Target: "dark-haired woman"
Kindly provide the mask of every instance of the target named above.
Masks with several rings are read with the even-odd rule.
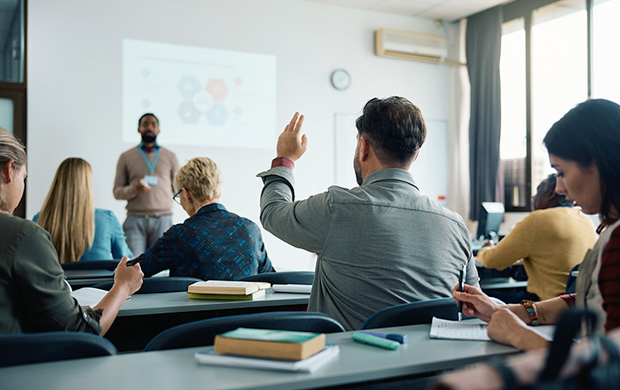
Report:
[[[463,311],[467,315],[474,315],[489,323],[488,336],[499,342],[511,345],[523,350],[529,350],[544,347],[549,343],[527,325],[554,324],[564,310],[574,305],[591,309],[599,315],[599,332],[620,327],[620,111],[620,105],[607,100],[596,99],[587,101],[578,105],[552,126],[544,139],[549,155],[551,165],[557,172],[556,192],[566,195],[567,199],[572,200],[587,214],[599,214],[601,223],[597,230],[600,235],[595,247],[588,252],[580,268],[576,293],[535,303],[526,301],[516,305],[498,306],[479,290],[467,285],[463,293],[453,289],[455,299],[464,303]]]

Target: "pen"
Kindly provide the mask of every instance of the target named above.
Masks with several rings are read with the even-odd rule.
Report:
[[[460,277],[459,284],[460,282],[459,291],[463,293],[466,278],[467,268],[467,264],[466,262],[460,273]],[[461,321],[462,319],[463,302],[459,300],[458,311],[458,321]]]
[[[140,262],[142,259],[141,257],[137,257],[127,261],[126,265],[128,266],[132,266]]]

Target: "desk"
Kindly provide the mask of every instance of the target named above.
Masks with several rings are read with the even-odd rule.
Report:
[[[508,289],[512,288],[525,289],[527,286],[527,281],[522,281],[516,280],[511,277],[505,278],[497,278],[481,279],[480,282],[481,289],[485,290],[502,289]]]
[[[135,294],[123,304],[115,321],[105,337],[114,343],[120,351],[129,351],[142,350],[153,337],[162,331],[177,325],[203,319],[223,316],[271,311],[289,311],[293,310],[306,311],[310,294],[302,294],[280,293],[266,294],[263,298],[253,301],[218,301],[189,299],[186,291],[169,293]]]
[[[86,287],[91,286],[98,283],[110,281],[114,281],[114,271],[109,270],[97,269],[87,269],[83,270],[64,270],[64,277],[74,290],[82,287]]]
[[[96,389],[196,389],[200,388],[219,389],[288,389],[325,387],[417,375],[427,375],[500,356],[516,354],[519,350],[492,342],[473,341],[437,340],[429,338],[429,324],[381,329],[381,331],[406,334],[409,342],[395,351],[387,350],[355,342],[350,337],[350,332],[327,334],[327,343],[339,344],[340,355],[315,373],[293,373],[244,368],[234,368],[200,365],[194,358],[194,353],[203,349],[203,347],[120,355],[4,368],[0,369],[0,376],[4,388],[82,390],[87,383],[96,384]]]

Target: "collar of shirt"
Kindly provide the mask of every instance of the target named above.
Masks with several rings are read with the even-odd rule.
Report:
[[[410,172],[402,169],[396,168],[386,168],[374,172],[368,175],[363,182],[362,186],[369,185],[378,182],[388,180],[397,180],[406,182],[414,187],[419,190],[419,189],[415,183],[413,177]]]
[[[222,204],[218,203],[212,203],[201,207],[196,213],[195,215],[202,214],[218,210],[227,211],[227,209]]]
[[[140,142],[139,147],[147,153],[151,153],[152,152],[156,149],[160,149],[160,146],[156,143],[152,146],[148,147],[142,143],[141,144]]]

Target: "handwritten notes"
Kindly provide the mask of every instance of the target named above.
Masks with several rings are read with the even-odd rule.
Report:
[[[445,320],[433,317],[431,327],[430,334],[430,338],[465,340],[470,340],[489,341],[490,339],[487,335],[487,324],[481,321],[474,321],[470,320],[461,322],[455,321]]]

